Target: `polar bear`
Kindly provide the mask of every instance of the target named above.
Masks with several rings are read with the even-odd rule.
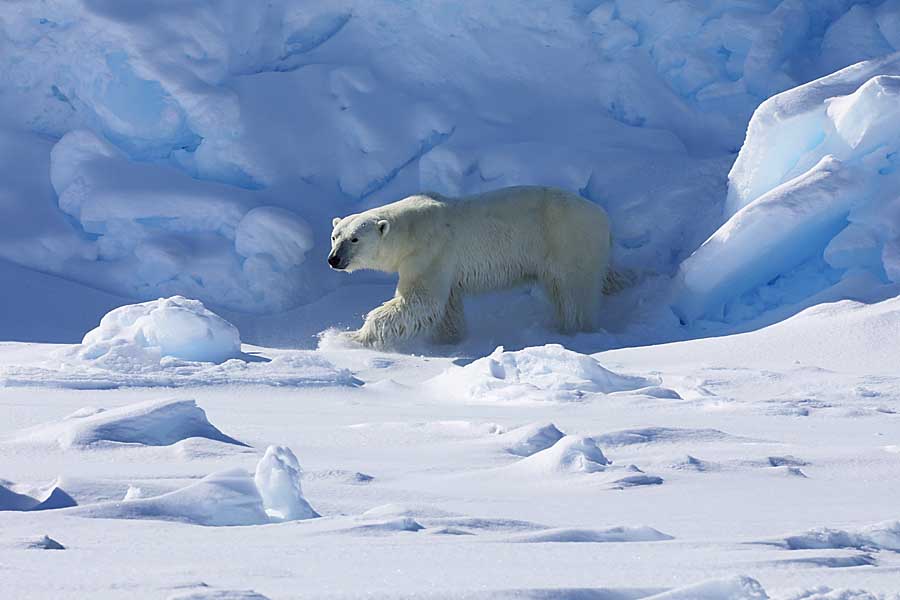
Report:
[[[383,348],[423,335],[439,343],[454,343],[465,335],[463,298],[466,294],[501,289],[528,282],[541,283],[554,306],[560,332],[592,331],[608,270],[611,241],[607,214],[602,208],[570,192],[549,187],[525,186],[504,188],[461,198],[450,198],[434,193],[420,194],[333,221],[332,243],[328,261],[332,269],[350,272],[364,268],[400,274],[395,297],[369,312],[361,329],[345,335],[361,345]]]

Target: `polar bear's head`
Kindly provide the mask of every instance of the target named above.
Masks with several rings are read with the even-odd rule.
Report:
[[[332,269],[351,271],[362,269],[377,269],[381,268],[378,258],[379,249],[382,238],[387,235],[391,224],[386,220],[364,214],[360,214],[342,218],[336,216],[333,220],[333,229],[331,239],[331,251],[328,257],[328,262]]]

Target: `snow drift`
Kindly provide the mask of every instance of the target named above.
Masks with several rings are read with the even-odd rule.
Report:
[[[191,399],[163,399],[136,403],[108,410],[98,409],[81,410],[57,423],[35,427],[14,436],[12,440],[18,442],[55,444],[64,449],[73,448],[84,448],[100,443],[136,444],[151,446],[166,446],[194,437],[199,437],[230,444],[246,445],[226,435],[208,421],[205,411]]]
[[[302,494],[299,477],[300,469],[296,458],[290,450],[284,447],[269,446],[258,464],[254,476],[241,468],[211,474],[184,488],[155,497],[130,499],[75,508],[75,514],[98,518],[174,520],[198,525],[219,526],[256,525],[291,520],[315,518],[319,516],[309,505]]]

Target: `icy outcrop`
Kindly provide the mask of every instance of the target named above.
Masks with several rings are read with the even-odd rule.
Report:
[[[549,344],[544,346],[527,348],[519,351],[508,352],[499,346],[494,352],[463,367],[453,367],[428,381],[428,385],[444,394],[449,393],[462,400],[481,402],[510,401],[557,401],[562,402],[581,401],[589,394],[606,393],[643,388],[656,383],[644,378],[616,374],[604,368],[592,357],[569,350],[558,344]]]
[[[15,435],[12,439],[19,442],[55,444],[63,448],[83,448],[100,443],[138,444],[152,446],[167,446],[192,437],[199,437],[230,444],[246,445],[224,434],[208,421],[205,411],[193,400],[171,399],[139,402],[108,410],[90,411],[85,414],[74,414],[56,423],[37,426]]]
[[[256,468],[254,478],[256,486],[261,496],[266,513],[271,518],[281,520],[292,520],[314,518],[319,516],[303,497],[301,482],[302,471],[295,455],[289,448],[282,446],[269,446]]]
[[[729,174],[729,190],[726,209],[730,219],[681,265],[674,304],[683,319],[742,320],[783,304],[801,303],[845,278],[867,273],[871,282],[900,283],[900,126],[900,53],[885,58],[861,63],[769,99],[758,108],[751,120],[743,147]],[[856,294],[865,293],[856,282]]]
[[[120,370],[139,370],[148,364],[159,365],[160,360],[166,357],[190,361],[219,363],[239,355],[241,344],[239,332],[232,324],[205,308],[200,301],[174,296],[144,303],[123,306],[113,310],[102,318],[99,326],[84,336],[79,353],[84,360],[93,362],[99,366],[110,367]]]

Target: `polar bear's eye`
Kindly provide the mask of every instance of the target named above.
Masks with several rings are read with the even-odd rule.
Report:
[[[360,240],[359,239],[355,237],[351,239],[351,240],[352,243],[356,243]]]

